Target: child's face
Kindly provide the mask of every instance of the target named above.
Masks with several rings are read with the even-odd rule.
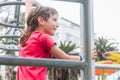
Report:
[[[58,26],[58,15],[54,15],[50,17],[46,22],[44,26],[44,31],[45,33],[50,35],[54,35],[56,30],[57,30]]]

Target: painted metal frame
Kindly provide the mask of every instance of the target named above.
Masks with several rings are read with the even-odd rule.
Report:
[[[0,64],[3,65],[22,65],[27,66],[25,65],[37,66],[54,67],[69,68],[73,68],[82,69],[83,75],[82,80],[95,80],[94,73],[94,61],[92,61],[91,54],[91,50],[94,44],[94,38],[93,17],[93,4],[92,0],[56,0],[59,1],[67,1],[81,3],[81,31],[81,45],[83,45],[84,51],[84,55],[83,55],[84,59],[83,61],[77,61],[69,60],[51,59],[43,59],[27,58],[22,58],[7,56],[0,56]],[[17,23],[16,26],[14,26],[10,24],[0,23],[0,25],[15,27],[18,26],[19,28],[19,26]],[[12,2],[8,4],[6,3],[0,3],[0,6],[7,5],[12,5],[15,3],[13,2],[12,4]],[[21,4],[19,5],[23,4],[24,6],[24,3],[22,2],[18,2],[14,4]],[[83,51],[82,53],[81,51],[82,55],[83,53]]]

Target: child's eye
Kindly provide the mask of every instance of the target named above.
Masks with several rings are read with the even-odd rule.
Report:
[[[55,18],[52,20],[57,21],[57,19]]]

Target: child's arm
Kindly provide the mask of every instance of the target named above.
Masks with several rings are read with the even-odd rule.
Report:
[[[52,52],[53,56],[59,59],[63,59],[76,60],[80,60],[80,57],[78,56],[71,56],[67,54],[56,45],[54,45],[51,49],[51,54]]]
[[[53,47],[52,45],[51,52],[53,55],[55,57],[59,59],[63,59],[74,60],[81,60],[80,57],[80,56],[69,55],[67,54],[56,45],[54,45]],[[97,55],[96,50],[97,49],[93,48],[92,53],[92,59],[98,58],[97,57]]]
[[[31,10],[33,5],[35,4],[35,0],[25,0],[25,29],[27,26],[27,20],[28,14],[29,14]]]

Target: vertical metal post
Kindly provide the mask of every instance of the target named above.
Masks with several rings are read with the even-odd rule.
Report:
[[[93,7],[92,8],[93,3],[92,0],[83,0],[81,7],[81,40],[82,42],[81,43],[84,49],[83,53],[82,51],[84,59],[86,64],[86,66],[82,73],[83,73],[82,76],[83,79],[81,80],[95,80],[95,76],[93,75],[95,75],[94,70],[94,61],[92,61],[91,51],[93,47],[94,43],[94,39],[93,24],[93,9],[92,11]]]
[[[19,20],[20,10],[20,5],[16,5],[15,8],[15,16],[14,16],[16,24],[16,28],[19,24]],[[18,0],[16,1],[20,1],[22,0]]]
[[[84,5],[80,4],[80,38],[81,48],[84,48],[84,35],[83,31],[84,27],[84,19],[83,6]],[[80,55],[84,58],[85,55],[83,50],[81,49]],[[83,70],[80,70],[81,74],[81,80],[83,80],[84,75],[83,74]]]
[[[51,68],[52,70],[52,80],[56,80],[54,78],[54,72],[55,68]]]

